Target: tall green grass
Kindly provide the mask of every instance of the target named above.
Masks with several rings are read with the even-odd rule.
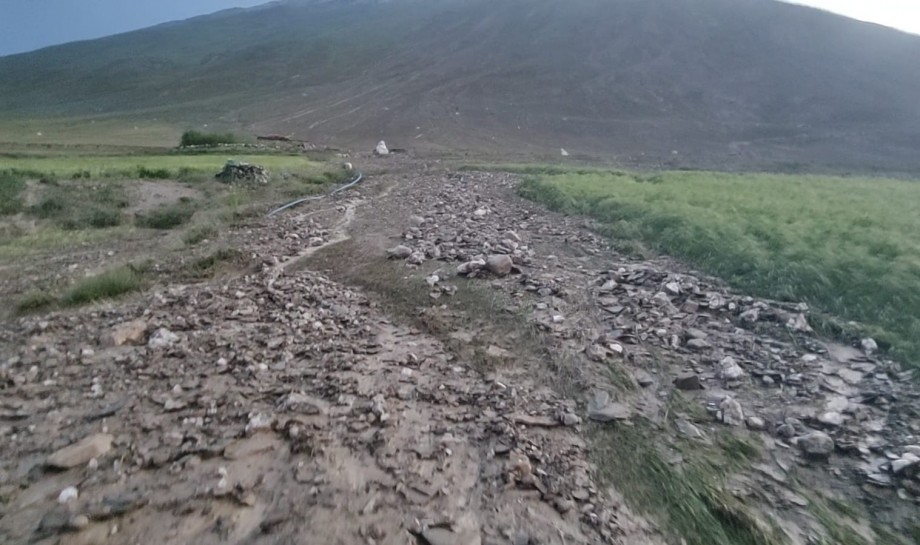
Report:
[[[16,214],[21,211],[23,204],[22,193],[26,186],[22,176],[13,171],[2,171],[0,174],[0,216]]]
[[[622,241],[640,241],[655,251],[679,257],[705,272],[723,278],[733,286],[752,294],[783,300],[804,301],[821,312],[857,323],[895,355],[910,365],[920,366],[920,183],[886,179],[693,172],[668,172],[646,175],[617,172],[552,173],[532,175],[521,185],[521,194],[560,211],[589,215],[602,221],[608,234]]]
[[[107,271],[100,274],[80,281],[73,286],[61,297],[60,302],[63,306],[77,306],[106,299],[114,298],[132,292],[140,290],[142,286],[141,276],[131,267],[126,266]]]

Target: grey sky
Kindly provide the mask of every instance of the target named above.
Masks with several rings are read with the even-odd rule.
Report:
[[[51,45],[72,41],[96,38],[233,7],[246,7],[261,4],[267,0],[0,0],[0,55],[4,55],[32,50]],[[920,0],[784,0],[791,2],[817,7],[859,19],[873,22],[920,34]]]
[[[47,46],[78,40],[91,39],[142,28],[169,21],[184,19],[229,8],[255,6],[268,0],[0,0],[0,55],[4,55],[32,50]]]
[[[920,34],[920,1],[916,0],[784,0],[793,3],[806,5],[832,11],[857,19],[876,23],[896,28],[916,34]]]

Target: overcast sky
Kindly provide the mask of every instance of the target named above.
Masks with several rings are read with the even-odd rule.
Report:
[[[0,55],[29,51],[51,45],[77,40],[96,38],[233,7],[245,7],[261,4],[267,0],[0,0]],[[920,0],[787,0],[836,12],[852,17],[885,25],[920,34]]]
[[[876,23],[896,28],[916,34],[920,34],[920,0],[785,0],[793,3],[802,4],[836,12],[853,18]]]

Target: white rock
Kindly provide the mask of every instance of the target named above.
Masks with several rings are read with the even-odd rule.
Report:
[[[721,366],[721,375],[724,380],[738,380],[746,375],[745,371],[741,368],[731,356],[727,356],[721,360],[720,364]]]
[[[374,153],[379,156],[385,156],[389,155],[389,151],[386,145],[385,141],[381,140],[375,148]]]
[[[681,294],[680,284],[676,282],[670,282],[665,284],[664,291],[669,294],[675,296]]]
[[[165,328],[159,328],[150,338],[148,342],[148,347],[152,349],[160,349],[169,347],[179,342],[180,339],[178,335]]]
[[[74,486],[69,486],[61,491],[58,497],[58,504],[65,504],[79,497],[79,493],[78,489]]]
[[[561,148],[560,151],[562,156],[565,157],[569,156],[569,153],[563,148]]]
[[[738,401],[730,397],[726,397],[720,404],[720,410],[722,414],[722,422],[731,426],[739,426],[743,425],[745,421],[742,407]]]
[[[861,340],[860,344],[863,350],[866,354],[870,355],[874,353],[878,350],[878,346],[875,340],[867,337]]]

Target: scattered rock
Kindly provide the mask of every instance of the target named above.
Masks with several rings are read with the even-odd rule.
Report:
[[[721,403],[719,407],[720,409],[722,422],[730,426],[740,426],[745,423],[743,411],[742,407],[738,401],[730,397],[726,397]]]
[[[865,338],[860,341],[860,345],[863,351],[868,355],[872,355],[878,350],[878,346],[875,340],[871,338]]]
[[[808,457],[822,459],[828,458],[835,448],[835,442],[830,436],[823,432],[818,431],[814,431],[806,435],[802,436],[797,439],[797,445],[802,452]]]
[[[106,454],[111,450],[114,437],[108,434],[96,434],[85,438],[78,442],[61,449],[49,456],[45,463],[50,467],[63,470],[85,465],[93,458],[100,458]]]
[[[115,346],[122,346],[128,344],[138,345],[143,344],[148,327],[147,321],[138,319],[120,324],[113,329],[110,335],[110,343]]]
[[[498,276],[505,276],[511,273],[514,265],[510,256],[502,254],[495,254],[488,257],[486,261],[486,268],[492,273]]]
[[[749,416],[746,420],[746,424],[748,428],[753,431],[761,431],[766,429],[766,425],[765,421],[761,418],[756,416]]]
[[[413,250],[405,245],[398,245],[394,247],[387,250],[387,254],[390,259],[406,259],[413,254]]]
[[[699,375],[695,373],[685,373],[680,375],[674,380],[674,384],[677,389],[686,391],[701,390],[703,389]]]
[[[58,497],[58,504],[65,504],[71,502],[69,501],[75,500],[79,497],[79,493],[78,489],[74,486],[70,486],[63,489],[60,493]]]
[[[150,338],[148,342],[148,347],[155,350],[160,349],[167,348],[179,342],[180,337],[166,328],[159,328]]]
[[[722,359],[720,363],[721,369],[721,377],[725,380],[729,380],[729,381],[741,379],[746,375],[745,371],[740,367],[732,357],[729,356]]]
[[[631,416],[632,411],[629,407],[621,403],[611,402],[608,393],[604,391],[597,391],[588,405],[588,419],[600,422],[609,422],[617,420],[628,420]]]

